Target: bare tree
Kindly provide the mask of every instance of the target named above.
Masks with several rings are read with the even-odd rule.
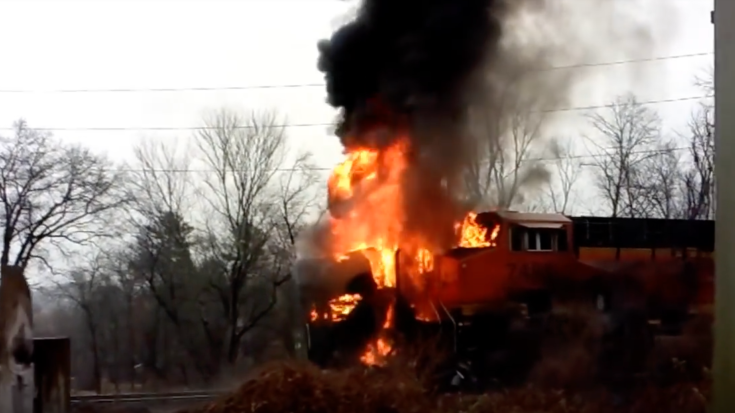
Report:
[[[228,322],[227,359],[231,364],[237,360],[243,336],[257,325],[276,306],[277,288],[290,279],[282,258],[274,254],[274,243],[279,223],[286,225],[289,239],[294,236],[293,231],[298,223],[292,219],[303,219],[303,213],[293,215],[306,193],[303,185],[290,186],[287,179],[281,182],[281,195],[275,187],[277,175],[285,169],[298,170],[307,158],[298,158],[296,167],[284,168],[288,157],[286,133],[278,116],[274,112],[257,113],[253,112],[243,116],[229,110],[220,110],[205,120],[205,127],[198,132],[196,139],[208,170],[203,179],[206,191],[202,196],[211,210],[208,241],[210,254],[221,264],[222,274],[215,274],[210,284],[216,292]],[[263,288],[271,291],[264,295]]]
[[[277,232],[281,239],[281,243],[289,248],[295,244],[297,236],[304,226],[311,215],[318,215],[319,211],[317,209],[320,199],[324,199],[324,193],[317,188],[319,178],[310,153],[304,153],[297,158],[291,168],[282,170],[278,177],[276,198],[278,215],[276,223]]]
[[[486,101],[473,107],[470,116],[471,132],[477,145],[475,153],[465,170],[465,185],[468,196],[474,204],[488,204],[494,207],[507,208],[524,201],[524,190],[536,189],[549,180],[550,175],[543,164],[533,159],[540,151],[542,136],[542,129],[548,114],[539,109],[539,102],[520,97],[513,93],[512,84],[501,90],[501,96],[491,102]]]
[[[118,286],[121,300],[123,305],[118,315],[126,329],[122,335],[121,346],[127,348],[128,357],[125,363],[128,377],[130,377],[130,389],[134,390],[137,377],[136,365],[139,365],[140,356],[138,352],[141,333],[137,320],[142,315],[148,315],[145,308],[140,308],[139,303],[143,303],[143,293],[145,292],[146,280],[138,276],[130,267],[129,251],[120,248],[106,253],[105,268],[108,272],[112,282]]]
[[[99,289],[104,281],[104,275],[101,255],[98,251],[83,265],[79,265],[70,272],[67,279],[57,285],[56,293],[63,299],[71,301],[82,314],[89,338],[88,349],[91,360],[95,392],[99,394],[102,390],[102,358],[110,355],[103,355],[101,339],[102,329],[107,320],[104,320],[100,298]]]
[[[559,143],[557,139],[553,145],[551,151],[554,155],[553,166],[554,164],[556,175],[556,179],[549,182],[547,191],[547,195],[552,210],[557,213],[562,214],[566,214],[570,203],[573,199],[573,193],[574,187],[580,175],[582,166],[574,156],[574,152],[571,144],[572,140],[566,140],[565,143]]]
[[[182,149],[174,145],[169,145],[161,141],[147,139],[142,141],[134,148],[135,162],[130,182],[136,197],[136,212],[146,219],[167,212],[181,213],[191,205],[189,200],[192,195],[190,176],[190,159],[187,148]]]
[[[700,107],[693,113],[690,121],[687,137],[689,149],[688,153],[689,158],[683,173],[682,190],[683,194],[682,215],[689,219],[714,219],[716,207],[715,200],[715,173],[714,168],[715,146],[714,138],[715,134],[714,111],[713,103],[708,99],[701,103]],[[711,97],[714,92],[713,74],[697,79],[697,85]]]
[[[638,173],[636,189],[640,197],[641,210],[646,212],[649,216],[668,219],[678,217],[680,208],[681,200],[680,182],[682,177],[679,152],[675,142],[661,141],[653,148],[649,156],[641,164]]]
[[[588,139],[596,149],[592,154],[596,171],[596,184],[608,204],[609,213],[612,217],[623,216],[637,217],[649,214],[640,182],[641,176],[640,171],[644,164],[652,155],[654,147],[660,140],[660,120],[657,113],[639,103],[633,94],[618,97],[609,107],[606,113],[596,113],[589,116],[591,124],[598,134],[597,139]]]
[[[211,378],[217,371],[218,360],[212,360],[209,356],[216,357],[217,349],[208,347],[201,341],[199,314],[194,308],[204,286],[200,278],[193,253],[196,229],[188,222],[196,217],[189,213],[194,205],[190,177],[190,154],[187,149],[149,139],[141,142],[135,149],[136,160],[131,185],[137,200],[131,214],[132,221],[137,231],[136,240],[132,243],[127,262],[130,268],[120,267],[116,272],[128,299],[133,301],[137,283],[142,282],[149,298],[159,310],[153,315],[157,326],[151,330],[151,341],[156,348],[159,341],[170,341],[165,358],[167,365],[178,370],[184,382],[189,383],[191,367],[201,378]],[[156,369],[157,355],[152,352],[143,365],[151,369]],[[134,339],[132,330],[130,340]]]
[[[181,258],[179,250],[170,244],[185,245],[194,229],[187,224],[185,211],[191,206],[190,200],[193,194],[190,183],[190,160],[185,149],[182,154],[177,146],[147,139],[134,148],[136,163],[133,169],[133,177],[130,181],[136,196],[133,219],[134,225],[138,230],[138,239],[135,257],[138,273],[161,308],[174,323],[179,323],[178,306],[183,304],[175,301],[186,299],[178,290],[183,288],[181,274],[172,273],[171,263],[166,261]]]
[[[701,89],[706,95],[709,98],[713,97],[715,92],[714,75],[714,67],[709,67],[703,74],[695,77],[695,85]],[[708,106],[712,106],[712,102],[708,102]]]
[[[311,154],[307,153],[297,158],[293,168],[283,171],[278,178],[277,197],[278,204],[275,229],[278,242],[273,249],[272,254],[280,260],[277,272],[290,271],[290,267],[296,256],[296,250],[295,246],[298,235],[305,227],[311,216],[320,216],[319,201],[326,198],[324,191],[318,189],[319,177],[315,166],[311,161]],[[298,285],[290,278],[280,289],[276,309],[276,320],[267,324],[275,326],[277,337],[282,341],[287,354],[294,356],[296,349],[295,337],[300,333],[295,331],[301,327],[300,308],[298,298]]]
[[[176,344],[171,344],[167,350],[167,357],[177,368],[184,382],[188,384],[191,378],[190,374],[191,366],[201,378],[208,379],[217,373],[217,361],[208,358],[215,352],[204,348],[200,332],[199,315],[196,309],[197,299],[204,287],[193,256],[192,245],[195,241],[194,230],[181,215],[171,212],[165,212],[160,215],[152,218],[147,224],[139,228],[137,237],[133,245],[130,263],[135,274],[143,279],[150,296],[168,321],[163,327],[172,331],[167,335],[177,337]]]
[[[23,120],[15,123],[13,136],[0,138],[2,145],[0,152],[0,201],[4,209],[1,218],[4,231],[0,264],[25,265],[33,258],[44,259],[40,252],[45,243],[64,251],[62,243],[83,244],[96,237],[116,235],[110,231],[111,213],[129,203],[129,198],[119,190],[123,176],[105,158],[94,155],[88,150],[78,146],[62,144],[47,133],[29,128]],[[106,219],[109,225],[102,225],[102,219]]]

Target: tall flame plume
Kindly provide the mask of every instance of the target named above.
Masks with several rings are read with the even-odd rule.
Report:
[[[419,231],[407,231],[403,224],[406,219],[406,209],[404,203],[405,172],[408,167],[409,139],[398,139],[391,145],[381,149],[362,147],[347,149],[345,160],[335,167],[328,181],[329,221],[331,254],[336,261],[347,259],[348,254],[359,251],[366,257],[370,264],[372,276],[378,288],[393,288],[397,287],[396,252],[400,250],[411,255],[412,267],[406,269],[404,276],[417,286],[423,285],[422,278],[430,275],[435,265],[435,256],[441,252],[430,246]],[[455,246],[471,248],[492,246],[498,229],[494,229],[488,239],[487,230],[476,222],[476,214],[470,213],[454,225],[457,238]],[[324,319],[338,321],[347,316],[362,298],[357,294],[346,294],[330,301],[330,314],[321,315],[312,310],[311,320]],[[393,350],[389,340],[381,336],[369,345],[361,360],[367,364],[379,364]],[[394,309],[391,305],[382,328],[388,331],[393,325]]]

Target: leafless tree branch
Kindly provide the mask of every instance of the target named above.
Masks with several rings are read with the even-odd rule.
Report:
[[[66,145],[56,140],[51,135],[29,128],[23,120],[16,123],[13,136],[0,138],[3,144],[0,150],[0,201],[3,205],[2,224],[4,228],[2,252],[0,259],[1,264],[25,265],[39,250],[39,246],[45,243],[61,248],[63,243],[86,244],[95,238],[115,235],[110,226],[112,214],[130,203],[129,199],[121,189],[125,178],[120,170],[116,170],[105,158],[94,155],[88,150],[74,145]]]
[[[593,154],[593,164],[596,170],[596,185],[608,204],[609,214],[614,217],[621,216],[637,217],[646,216],[650,213],[643,201],[645,196],[641,193],[640,172],[644,164],[652,155],[651,149],[661,140],[660,119],[656,112],[640,104],[634,95],[630,94],[619,97],[613,102],[605,113],[595,113],[587,117],[598,136],[588,140],[596,149]]]
[[[277,177],[287,158],[287,136],[276,112],[250,113],[246,116],[227,110],[219,110],[204,120],[207,128],[197,133],[196,140],[204,161],[211,173],[203,177],[205,188],[203,195],[212,211],[209,237],[210,253],[226,265],[225,274],[212,282],[226,306],[226,316],[229,328],[228,351],[227,359],[233,363],[239,355],[239,346],[244,335],[269,313],[276,303],[275,289],[282,284],[285,276],[282,270],[283,258],[273,253],[273,243],[280,233],[290,240],[294,240],[297,229],[309,208],[311,176],[302,174]],[[253,293],[258,285],[274,291],[264,305]],[[297,157],[293,171],[307,172],[308,156]]]

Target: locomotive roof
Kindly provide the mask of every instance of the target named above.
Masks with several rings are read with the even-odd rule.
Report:
[[[528,213],[513,211],[496,211],[497,215],[504,220],[518,222],[532,222],[555,223],[564,224],[572,222],[569,218],[562,214],[546,213]]]

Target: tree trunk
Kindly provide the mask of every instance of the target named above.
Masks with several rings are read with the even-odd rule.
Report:
[[[230,365],[234,365],[237,361],[239,353],[240,342],[240,338],[237,332],[237,325],[235,320],[230,329],[228,351],[227,360]]]
[[[135,390],[136,380],[136,372],[135,368],[136,364],[137,347],[135,344],[135,330],[133,324],[134,317],[133,304],[133,299],[129,296],[127,300],[128,310],[128,332],[129,360],[130,389],[131,393]]]
[[[95,391],[97,394],[101,394],[102,390],[102,376],[100,363],[99,348],[96,331],[96,329],[90,326],[91,340],[91,345],[93,368],[93,372]]]

